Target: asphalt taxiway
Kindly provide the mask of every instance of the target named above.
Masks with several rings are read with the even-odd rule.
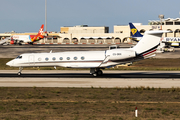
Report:
[[[104,70],[104,75],[102,76],[94,77],[88,73],[90,72],[86,70],[50,70],[52,71],[46,70],[25,70],[23,71],[21,76],[18,76],[16,70],[1,70],[0,73],[0,87],[35,87],[33,86],[40,87],[95,87],[99,88],[100,87],[105,88],[126,87],[139,87],[143,86],[144,87],[165,88],[180,87],[180,72],[178,71],[112,71]]]

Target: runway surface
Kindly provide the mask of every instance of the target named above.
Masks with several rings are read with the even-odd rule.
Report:
[[[35,87],[33,86],[40,87],[99,87],[111,88],[120,87],[139,87],[143,86],[144,87],[165,88],[180,87],[180,72],[178,71],[110,71],[104,70],[104,75],[102,76],[94,77],[88,73],[90,72],[86,70],[79,71],[81,70],[23,70],[22,75],[18,77],[17,72],[19,71],[13,70],[1,70],[0,73],[0,86],[3,87]]]

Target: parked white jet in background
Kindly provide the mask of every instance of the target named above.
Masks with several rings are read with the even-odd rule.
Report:
[[[19,67],[19,70],[18,75],[21,75],[21,70],[22,72],[23,67],[32,67],[51,66],[56,67],[56,66],[72,68],[90,68],[90,74],[93,74],[94,76],[101,75],[103,74],[101,70],[102,69],[109,68],[117,65],[131,62],[148,58],[155,56],[155,53],[158,46],[160,42],[163,32],[169,32],[167,31],[146,31],[143,37],[137,44],[137,45],[132,48],[122,49],[115,49],[103,51],[81,51],[67,52],[63,52],[51,53],[53,52],[47,53],[27,53],[19,55],[17,58],[12,60],[7,63],[6,64],[6,65],[15,67]]]
[[[179,47],[180,43],[180,37],[164,37],[163,39],[162,37],[162,41],[164,44],[165,42],[167,46],[178,47]]]
[[[37,35],[15,35],[11,36],[11,40],[10,44],[17,44],[21,45],[23,43],[33,44],[35,42],[40,40],[44,38],[43,34],[44,24],[42,24],[41,29],[40,27],[39,31]]]

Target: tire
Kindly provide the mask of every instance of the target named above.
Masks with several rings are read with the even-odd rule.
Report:
[[[100,70],[98,70],[97,73],[98,76],[100,76],[104,73]]]
[[[21,76],[21,72],[18,72],[18,76]]]
[[[93,76],[96,77],[97,75],[97,73],[93,73]]]

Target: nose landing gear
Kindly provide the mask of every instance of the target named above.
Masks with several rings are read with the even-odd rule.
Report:
[[[23,69],[23,67],[19,67],[18,77],[19,75],[20,77],[22,73],[21,73]]]

